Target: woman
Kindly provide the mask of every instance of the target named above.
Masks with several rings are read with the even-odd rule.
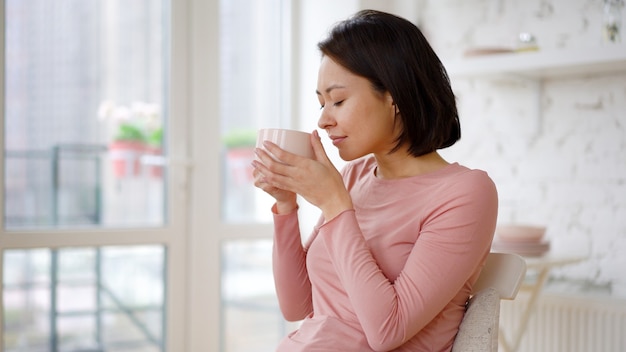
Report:
[[[275,228],[273,258],[275,282],[281,311],[288,321],[304,320],[299,329],[283,339],[277,351],[449,351],[464,313],[465,303],[489,252],[497,217],[497,192],[487,173],[445,161],[436,150],[453,145],[460,137],[460,126],[453,93],[445,69],[418,28],[404,19],[378,11],[366,10],[336,25],[327,38],[318,45],[322,54],[316,92],[322,108],[318,126],[327,132],[342,158],[349,162],[339,174],[326,155],[317,132],[313,131],[311,141],[316,156],[311,160],[289,153],[268,142],[257,153],[259,160],[254,162],[255,185],[276,198],[273,208]],[[304,246],[299,233],[297,193],[321,210],[321,218]]]

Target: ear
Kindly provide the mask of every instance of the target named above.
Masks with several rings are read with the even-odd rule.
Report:
[[[392,96],[389,91],[386,91],[384,94],[384,98],[386,102],[387,103],[391,106],[395,106],[395,102]]]
[[[389,92],[385,92],[385,99],[389,106],[392,110],[393,112],[392,116],[396,116],[399,114],[399,110],[393,98]]]
[[[397,114],[397,105],[396,105],[394,100],[390,93],[387,91],[386,91],[383,96],[384,101],[388,106],[388,107],[394,111],[394,116],[396,112]]]

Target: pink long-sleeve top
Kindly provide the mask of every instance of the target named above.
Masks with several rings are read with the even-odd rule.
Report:
[[[495,185],[484,171],[469,169],[456,163],[431,173],[402,179],[386,180],[375,177],[376,162],[372,156],[350,162],[342,171],[345,184],[352,197],[354,209],[346,211],[328,221],[321,219],[303,247],[300,235],[297,213],[274,215],[275,227],[273,258],[274,278],[281,310],[286,319],[292,321],[303,320],[300,328],[283,339],[277,350],[283,352],[314,351],[449,351],[464,313],[465,303],[489,252],[496,223],[498,202]]]

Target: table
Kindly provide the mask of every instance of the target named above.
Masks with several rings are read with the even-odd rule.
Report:
[[[499,341],[504,351],[513,352],[517,351],[527,327],[530,317],[535,308],[539,296],[549,276],[549,273],[552,268],[577,263],[588,258],[584,256],[568,256],[564,254],[556,254],[548,253],[539,257],[524,257],[527,264],[527,271],[537,271],[537,277],[534,283],[529,283],[525,282],[520,289],[520,290],[529,292],[529,299],[523,308],[523,312],[518,329],[512,334],[512,340],[508,340],[503,330],[499,328]]]

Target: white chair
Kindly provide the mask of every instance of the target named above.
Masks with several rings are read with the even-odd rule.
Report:
[[[497,253],[493,252],[488,255],[486,263],[474,287],[452,348],[452,352],[492,352],[498,350],[498,338],[500,307],[500,299],[511,300],[515,298],[524,279],[526,272],[526,262],[521,256],[511,253]]]

